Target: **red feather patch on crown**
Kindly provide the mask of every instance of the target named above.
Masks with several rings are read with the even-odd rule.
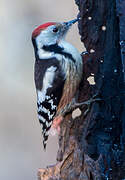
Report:
[[[57,24],[54,22],[49,22],[44,24],[43,24],[39,26],[33,31],[32,36],[33,38],[40,34],[41,31],[45,29],[49,26]]]

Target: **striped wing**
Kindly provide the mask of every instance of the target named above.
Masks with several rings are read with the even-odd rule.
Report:
[[[44,148],[46,148],[46,144],[48,137],[48,132],[52,124],[53,119],[56,113],[57,107],[61,98],[64,85],[64,79],[65,75],[62,73],[61,68],[56,58],[51,58],[53,59],[41,60],[37,60],[35,64],[35,82],[37,94],[37,108],[39,121],[41,125],[42,129],[43,138],[43,142]]]

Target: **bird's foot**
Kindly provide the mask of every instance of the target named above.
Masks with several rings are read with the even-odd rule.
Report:
[[[84,116],[86,116],[90,111],[91,107],[94,102],[98,102],[103,100],[101,98],[97,98],[97,95],[94,95],[93,97],[86,101],[80,103],[76,103],[76,107],[78,108],[83,106],[87,106],[87,108],[84,112]]]
[[[63,108],[60,113],[63,117],[67,114],[74,110],[76,106],[77,102],[76,104],[76,99],[74,98],[73,97],[72,101]]]
[[[77,108],[79,108],[83,106],[87,106],[88,107],[86,111],[85,110],[84,115],[85,117],[90,110],[92,103],[102,101],[102,99],[101,98],[97,98],[97,95],[94,95],[93,97],[86,101],[78,103],[78,101],[77,103],[74,97],[71,102],[72,103],[67,104],[61,112],[62,117],[63,117],[67,114],[71,112]]]
[[[83,115],[86,116],[90,110],[92,103],[102,101],[102,100],[101,98],[97,98],[97,95],[94,95],[93,97],[86,101],[78,103],[78,101],[77,103],[74,97],[71,102],[64,107],[54,119],[53,121],[52,128],[57,130],[58,134],[60,134],[60,125],[63,120],[63,117],[67,114],[73,111],[78,108],[85,106],[87,106],[87,108],[84,113]]]

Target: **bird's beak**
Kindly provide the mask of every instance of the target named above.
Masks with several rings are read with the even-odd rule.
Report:
[[[60,38],[64,37],[62,38],[64,38],[66,34],[72,25],[77,22],[80,18],[79,18],[66,22],[61,23],[61,29]],[[60,40],[59,38],[58,40]]]
[[[65,27],[69,28],[71,26],[79,20],[81,18],[79,18],[66,22],[63,23]]]

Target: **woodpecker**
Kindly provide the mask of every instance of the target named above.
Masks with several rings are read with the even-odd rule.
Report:
[[[61,116],[61,112],[67,105],[71,103],[72,99],[74,98],[80,83],[82,75],[82,71],[83,65],[81,56],[77,49],[65,40],[65,37],[72,24],[76,23],[79,19],[75,19],[67,22],[50,22],[43,24],[39,26],[33,31],[32,36],[32,42],[34,47],[35,57],[36,58],[34,71],[34,77],[36,89],[37,97],[37,106],[38,118],[41,125],[43,138],[43,145],[46,150],[46,144],[48,139],[49,133],[50,128],[53,122],[54,118],[56,119],[57,114]]]

